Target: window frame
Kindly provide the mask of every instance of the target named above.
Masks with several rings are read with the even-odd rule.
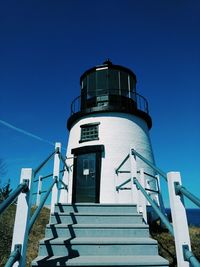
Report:
[[[91,141],[99,140],[99,128],[100,122],[96,122],[94,123],[89,123],[81,125],[80,126],[81,129],[80,134],[80,138],[79,143],[81,143]],[[97,136],[95,136],[95,131],[97,131]],[[88,134],[88,138],[87,136]]]

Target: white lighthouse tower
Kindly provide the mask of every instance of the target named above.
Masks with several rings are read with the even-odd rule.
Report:
[[[152,125],[152,121],[148,109],[148,101],[136,92],[136,75],[128,68],[118,65],[114,65],[111,61],[107,60],[102,65],[94,67],[84,72],[80,79],[81,93],[71,104],[71,115],[68,120],[67,125],[69,132],[69,138],[66,157],[68,166],[71,166],[71,172],[64,175],[64,180],[68,185],[68,192],[61,192],[60,202],[65,203],[130,203],[137,204],[136,191],[135,187],[135,194],[130,190],[131,182],[127,183],[124,190],[116,190],[116,186],[130,177],[130,162],[126,162],[125,171],[120,175],[116,175],[116,169],[129,152],[131,147],[135,149],[149,161],[154,163],[154,159],[149,135],[149,131]],[[138,168],[143,168],[145,172],[153,175],[152,171],[144,162],[138,161]],[[155,187],[155,180],[149,180],[148,182],[150,189]]]
[[[66,159],[59,153],[60,144],[56,145],[54,168],[58,174],[54,176],[54,182],[62,182],[62,187],[58,183],[53,187],[51,209],[50,223],[47,227],[46,236],[40,243],[39,256],[34,261],[32,266],[86,266],[90,267],[99,266],[142,266],[151,267],[155,266],[168,267],[168,262],[158,255],[157,242],[150,238],[147,222],[157,219],[160,212],[152,212],[152,208],[157,209],[157,204],[162,207],[159,196],[158,179],[152,169],[158,170],[154,165],[153,155],[149,135],[149,130],[152,124],[146,99],[136,92],[136,76],[132,71],[125,67],[113,64],[108,60],[101,65],[94,67],[84,72],[80,79],[81,93],[71,104],[71,115],[66,123],[69,130],[69,138]],[[64,162],[65,167],[63,177],[59,177],[59,158]],[[61,188],[58,202],[58,192]]]

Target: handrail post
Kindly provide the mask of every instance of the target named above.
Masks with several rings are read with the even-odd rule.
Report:
[[[53,179],[57,179],[57,181],[53,187],[52,191],[51,206],[51,214],[55,213],[54,212],[56,202],[57,204],[58,202],[58,185],[60,170],[60,159],[61,147],[61,143],[56,143],[55,145],[55,149],[57,152],[54,156],[54,162],[53,175]]]
[[[142,193],[140,193],[138,197],[139,199],[139,205],[141,208],[141,210],[143,214],[143,218],[146,223],[147,223],[147,208],[146,210],[147,203],[146,199]],[[146,188],[146,181],[144,173],[144,169],[142,168],[138,171],[140,172],[139,177],[138,179],[140,183],[143,188]]]
[[[64,172],[62,178],[63,185],[65,185],[63,189],[60,192],[59,204],[60,203],[68,203],[69,193],[69,189],[72,176],[72,171],[70,166],[74,165],[73,164],[73,161],[74,157],[66,158],[68,157],[64,158],[61,153],[60,157],[61,156],[62,163],[64,164]],[[69,159],[68,163],[66,163],[66,160]],[[67,190],[66,188],[67,185]]]
[[[158,196],[158,200],[160,208],[164,215],[166,212],[165,213],[165,208],[162,195],[161,189],[161,185],[160,178],[159,174],[155,175],[156,179],[157,177],[157,182]]]
[[[42,176],[39,176],[38,181],[38,186],[37,195],[36,202],[36,206],[39,206],[41,198],[42,184]]]
[[[17,267],[18,266],[22,267],[26,266],[26,253],[28,238],[28,231],[27,226],[30,219],[31,196],[31,187],[33,175],[33,170],[29,168],[23,168],[21,171],[20,183],[21,183],[25,180],[28,180],[28,186],[29,190],[25,193],[21,193],[18,197],[17,207],[16,211],[14,227],[12,243],[11,251],[14,251],[16,245],[21,245],[21,256],[19,260],[19,263],[16,262],[13,266]]]
[[[189,267],[190,263],[186,261],[185,261],[184,257],[183,246],[186,245],[190,248],[188,249],[191,250],[191,247],[189,233],[187,220],[186,213],[184,205],[182,196],[176,195],[175,188],[175,182],[179,182],[181,185],[181,177],[179,172],[168,172],[167,175],[168,187],[169,193],[170,203],[174,233],[177,259],[178,267]]]
[[[134,183],[134,178],[137,178],[137,166],[136,157],[132,152],[132,146],[130,149],[130,156],[131,172],[131,187],[133,203],[138,203],[139,197],[139,193],[137,189],[136,190],[136,185]],[[141,212],[139,205],[137,205],[137,211],[140,212]]]
[[[71,177],[71,171],[66,169],[65,170],[63,175],[63,179],[62,179],[64,183],[68,186],[68,190],[65,189],[65,188],[61,190],[60,194],[59,203],[63,203],[63,204],[68,202],[68,195],[69,185],[69,181]]]

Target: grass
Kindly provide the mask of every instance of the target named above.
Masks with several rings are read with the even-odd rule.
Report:
[[[7,260],[10,253],[11,246],[12,240],[13,228],[15,216],[16,207],[13,203],[3,214],[0,215],[0,266],[3,267],[5,264]]]
[[[45,228],[48,223],[49,223],[50,211],[49,209],[44,207],[41,212],[38,218],[34,224],[29,237],[28,243],[27,254],[27,258],[26,260],[27,266],[31,266],[31,264],[32,260],[38,256],[38,243],[45,235]],[[35,209],[36,208],[33,208],[33,212]]]
[[[157,225],[153,225],[155,226],[150,226],[150,231],[152,238],[157,239],[158,243],[159,254],[165,258],[169,261],[169,266],[172,267],[176,267],[177,265],[175,249],[174,237],[166,231],[162,229]],[[191,242],[192,252],[200,262],[200,227],[190,226],[189,229]]]
[[[13,203],[0,217],[0,267],[4,266],[10,254],[10,250],[11,246],[13,229],[15,214],[16,207]],[[27,267],[31,267],[31,262],[38,254],[38,241],[44,238],[46,225],[49,222],[50,210],[46,208],[43,208],[40,215],[36,221],[31,231],[29,238],[27,252]],[[161,230],[157,224],[150,228],[151,236],[158,241],[159,254],[169,260],[170,263],[170,267],[176,267],[176,261],[174,241],[173,237],[166,231]],[[193,252],[200,262],[200,228],[192,226],[189,228],[191,240],[192,248]],[[34,208],[32,212],[36,209]]]
[[[16,207],[13,203],[0,217],[0,267],[6,266],[5,265],[10,255],[10,252],[12,240],[13,229],[15,216]],[[28,243],[27,252],[26,266],[31,266],[31,262],[38,254],[38,241],[43,238],[44,238],[45,232],[45,228],[49,221],[50,211],[50,210],[44,207],[41,212],[32,229],[30,234]],[[36,209],[34,208],[33,208],[32,212]]]

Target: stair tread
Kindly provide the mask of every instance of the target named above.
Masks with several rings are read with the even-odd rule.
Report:
[[[32,263],[32,267],[40,266],[41,267],[71,266],[78,267],[111,266],[126,267],[169,267],[168,261],[158,255],[158,245],[157,241],[151,238],[148,233],[149,225],[143,222],[142,215],[136,211],[135,205],[131,204],[105,204],[77,203],[75,204],[58,204],[55,212],[51,216],[50,221],[46,228],[46,237],[40,241],[39,251],[39,255]],[[123,209],[124,206],[128,208]]]
[[[76,204],[66,203],[63,204],[59,203],[55,204],[55,206],[70,206],[68,207],[75,206],[73,207],[80,206],[85,206],[98,207],[96,206],[102,207],[106,206],[107,207],[116,207],[114,206],[119,207],[134,207],[138,206],[136,204],[124,203],[97,203],[87,203],[83,202],[85,203],[74,203]]]
[[[124,228],[122,229],[131,228],[142,228],[147,229],[150,227],[144,223],[140,224],[133,223],[131,224],[119,224],[115,225],[111,224],[84,224],[78,223],[80,224],[48,224],[47,227],[49,228],[53,226],[53,227],[60,228],[65,228],[69,226],[73,226],[73,228],[118,228],[116,229]]]
[[[67,242],[71,243],[72,244],[157,244],[157,241],[149,237],[105,237],[76,237],[72,239],[70,238],[68,239],[59,237],[57,238],[45,238],[40,241],[40,244],[47,243],[45,242],[49,242],[52,244],[63,244]]]
[[[52,215],[58,214],[60,216],[67,216],[65,215],[70,216],[70,215],[81,216],[99,216],[97,217],[106,216],[122,216],[123,214],[123,217],[130,216],[134,216],[132,217],[137,216],[142,217],[142,214],[136,213],[132,212],[134,213],[130,213],[114,212],[101,212],[103,213],[95,212],[88,213],[86,212],[62,212],[58,211],[60,212],[56,212],[53,214]]]
[[[43,263],[40,261],[44,261],[44,265],[41,266],[52,266],[65,266],[118,266],[168,266],[168,261],[158,255],[150,256],[152,255],[146,256],[141,255],[133,256],[128,256],[120,255],[118,256],[80,256],[75,258],[69,259],[65,259],[65,257],[61,258],[58,256],[47,257],[45,256],[39,256],[33,261],[33,265],[37,266],[37,262]]]

